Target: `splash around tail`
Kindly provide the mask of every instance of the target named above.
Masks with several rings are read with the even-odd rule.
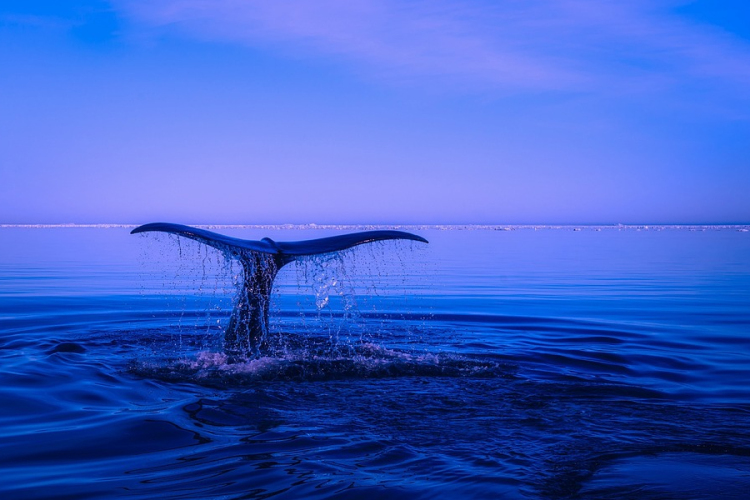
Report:
[[[233,311],[225,335],[224,349],[229,355],[247,358],[260,356],[268,331],[270,298],[275,278],[281,268],[301,257],[339,252],[358,245],[379,241],[403,239],[429,243],[426,239],[410,233],[392,230],[367,231],[311,240],[291,242],[277,242],[269,238],[258,240],[244,240],[185,225],[159,222],[142,225],[132,230],[131,234],[147,232],[164,232],[192,239],[213,247],[240,261],[243,267],[244,280],[234,304]]]

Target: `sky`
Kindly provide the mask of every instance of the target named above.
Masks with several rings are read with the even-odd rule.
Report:
[[[679,224],[750,223],[750,2],[744,0],[227,0],[0,0],[0,224],[108,223],[265,224]]]

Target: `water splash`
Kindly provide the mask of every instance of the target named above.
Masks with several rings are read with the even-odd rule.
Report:
[[[370,379],[407,377],[494,378],[516,379],[514,365],[493,360],[469,358],[452,354],[424,352],[403,351],[372,344],[361,344],[351,349],[309,348],[293,353],[277,354],[239,361],[224,353],[208,351],[202,351],[193,356],[168,360],[164,362],[141,362],[132,364],[130,370],[135,375],[175,382],[190,382],[210,386],[227,387],[240,386],[265,381],[313,381],[347,379]]]
[[[238,330],[237,322],[246,322],[241,309],[254,306],[248,294],[260,294],[269,301],[260,306],[273,313],[259,319],[264,337],[256,343],[264,353],[255,351],[250,358],[305,355],[312,345],[318,350],[324,347],[327,355],[354,356],[361,344],[378,343],[388,336],[387,318],[383,317],[377,322],[363,319],[362,310],[371,315],[378,312],[380,291],[387,288],[393,294],[393,281],[405,280],[393,275],[404,272],[403,246],[387,242],[377,242],[362,248],[318,255],[303,256],[279,270],[272,260],[260,258],[239,260],[235,251],[215,246],[211,248],[204,244],[170,235],[170,240],[176,245],[180,258],[157,263],[164,266],[164,280],[170,281],[169,290],[179,291],[180,312],[177,327],[174,333],[173,352],[195,352],[195,346],[209,352],[223,351],[231,362],[244,362],[251,347],[249,343],[233,350],[238,341],[231,336]],[[272,277],[263,283],[271,289],[257,291],[254,277],[259,275]],[[185,343],[184,335],[200,336],[202,341]],[[175,251],[162,251],[161,256],[173,256]],[[397,300],[406,299],[405,291]],[[272,281],[278,271],[280,279]],[[303,332],[303,336],[289,334]]]

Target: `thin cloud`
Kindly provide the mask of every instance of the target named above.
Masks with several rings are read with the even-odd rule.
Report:
[[[148,26],[175,29],[202,39],[236,42],[254,46],[269,46],[288,53],[339,59],[380,78],[439,83],[505,91],[539,90],[583,91],[663,88],[698,80],[732,87],[742,95],[750,82],[750,48],[746,42],[716,28],[690,22],[670,12],[670,4],[651,1],[513,0],[502,2],[427,0],[406,1],[398,0],[278,0],[274,2],[245,0],[117,0],[120,7],[133,19]]]
[[[0,28],[5,27],[18,27],[53,30],[65,30],[75,27],[77,23],[66,19],[47,16],[16,14],[0,14]]]

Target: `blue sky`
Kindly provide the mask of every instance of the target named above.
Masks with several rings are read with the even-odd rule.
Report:
[[[721,0],[512,0],[508,1],[452,0],[278,0],[86,0],[66,1],[0,0],[0,223],[141,223],[160,220],[189,223],[750,223],[750,2]]]

